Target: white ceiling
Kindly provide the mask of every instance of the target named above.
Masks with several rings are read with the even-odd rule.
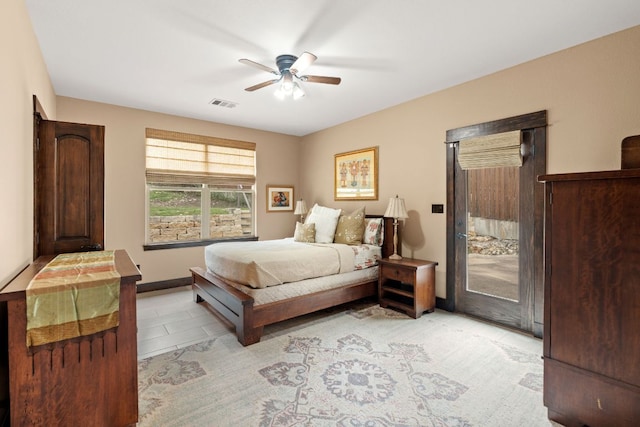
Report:
[[[294,135],[306,135],[538,57],[640,24],[640,0],[311,0],[25,0],[57,95],[65,96]],[[298,55],[307,50],[319,57],[303,74],[337,76],[343,79],[339,86],[304,82],[305,99],[279,101],[274,97],[275,85],[249,93],[243,89],[274,77],[269,73],[237,62],[244,57],[274,68],[276,56],[282,54]],[[218,107],[209,104],[214,97],[239,104],[233,109]]]

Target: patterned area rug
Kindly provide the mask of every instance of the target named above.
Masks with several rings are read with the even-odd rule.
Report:
[[[243,348],[230,333],[203,343],[139,361],[139,394],[140,426],[419,426],[550,426],[542,400],[542,342],[529,336],[449,313],[437,311],[415,320],[395,311],[380,308],[377,304],[360,303],[306,316],[266,328],[261,343]]]

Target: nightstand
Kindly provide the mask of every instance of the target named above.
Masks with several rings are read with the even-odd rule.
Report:
[[[435,308],[435,268],[438,263],[431,261],[407,258],[403,258],[399,260],[392,260],[388,258],[379,260],[379,303],[381,307],[390,307],[404,311],[413,318],[419,318],[423,312],[432,312]]]

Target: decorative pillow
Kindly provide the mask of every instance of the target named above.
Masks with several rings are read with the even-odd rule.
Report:
[[[335,233],[334,242],[351,245],[358,245],[362,243],[365,225],[365,207],[361,207],[348,215],[341,215],[339,218]]]
[[[310,213],[306,219],[305,224],[315,223],[315,243],[333,243],[336,228],[339,217],[341,213],[341,209],[334,209],[322,206],[321,206],[316,203],[313,207]]]
[[[298,242],[313,243],[315,242],[315,235],[316,231],[315,227],[315,223],[304,224],[297,221],[294,236],[294,241]]]
[[[359,270],[371,267],[377,265],[378,261],[381,257],[381,247],[374,245],[370,245],[362,244],[360,245],[355,245],[351,246],[353,250],[355,256],[354,265],[355,270]]]
[[[380,246],[382,245],[384,233],[383,218],[365,218],[365,228],[362,243]]]

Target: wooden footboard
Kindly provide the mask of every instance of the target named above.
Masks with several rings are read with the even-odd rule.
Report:
[[[194,293],[194,300],[197,302],[205,301],[221,315],[232,323],[235,327],[238,340],[245,346],[258,342],[262,334],[262,326],[254,328],[253,315],[254,301],[252,297],[239,291],[226,283],[225,279],[201,268],[197,267],[191,269],[192,275],[192,289]]]
[[[261,338],[264,326],[352,301],[376,295],[377,291],[377,280],[369,281],[314,293],[256,306],[252,297],[227,284],[225,279],[202,268],[192,268],[192,285],[195,302],[206,301],[214,309],[235,326],[238,341],[245,346],[259,342]]]

